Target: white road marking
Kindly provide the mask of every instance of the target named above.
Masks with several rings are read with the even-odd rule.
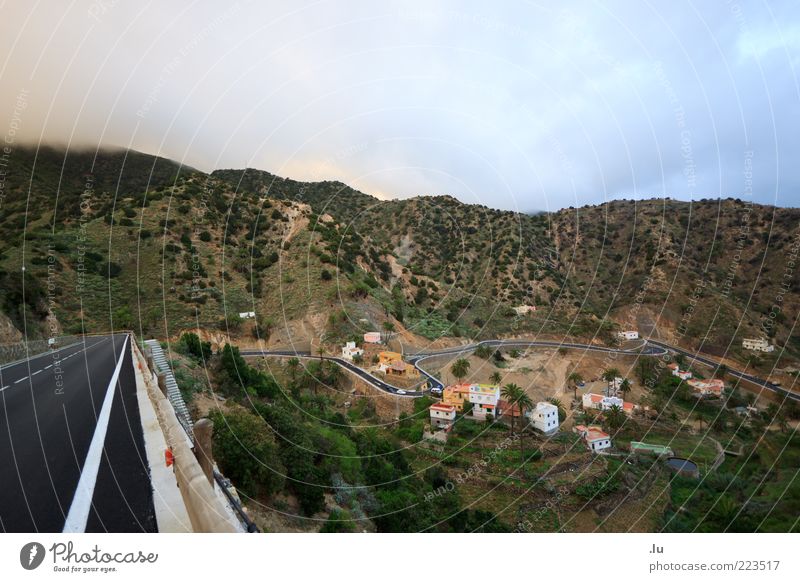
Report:
[[[47,369],[50,369],[53,365],[51,364],[49,365],[44,367],[45,371]]]
[[[10,387],[9,385],[5,386],[4,385],[1,389],[0,387],[0,392],[4,391]]]
[[[104,444],[106,437],[113,400],[122,363],[125,359],[128,336],[126,336],[117,364],[107,389],[106,393],[90,446],[70,508],[63,529],[63,533],[77,533],[85,531],[90,511]]]
[[[24,376],[26,377],[21,378],[18,380],[13,383],[16,384],[17,384],[22,382],[28,379],[28,376]]]
[[[42,370],[38,370],[38,371],[32,373],[31,376],[34,376],[42,372]]]

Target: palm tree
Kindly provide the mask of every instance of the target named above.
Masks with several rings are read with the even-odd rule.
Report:
[[[325,383],[332,388],[336,388],[341,380],[343,372],[339,365],[329,361],[323,363],[322,370]]]
[[[493,384],[498,385],[500,384],[502,380],[502,375],[498,372],[496,371],[491,374],[490,379],[490,380]]]
[[[577,372],[573,371],[574,372],[570,373],[567,379],[568,383],[572,385],[574,392],[574,399],[578,400],[577,399],[577,391],[578,385],[584,381],[582,375]]]
[[[300,364],[299,358],[293,357],[288,360],[287,364],[293,383],[296,379],[296,375]]]
[[[603,372],[602,378],[608,382],[612,382],[612,381],[621,374],[617,368],[610,368]]]
[[[469,361],[463,358],[460,358],[455,361],[451,367],[451,372],[455,378],[457,378],[459,381],[466,377],[469,371],[470,367]]]
[[[520,387],[513,383],[509,383],[501,388],[501,395],[510,405],[511,409],[509,412],[511,415],[510,434],[513,433],[514,427],[514,421],[513,408],[514,404],[520,397],[520,395],[524,393]]]
[[[623,394],[623,398],[627,396],[627,395],[631,390],[631,386],[630,382],[626,377],[622,382],[620,386],[620,390]]]
[[[562,402],[557,398],[553,397],[549,397],[545,400],[551,404],[552,404],[558,408],[563,408]]]
[[[532,400],[521,388],[516,403],[520,411],[521,419],[524,418],[525,412],[535,407]],[[520,459],[522,463],[524,460],[524,429],[520,435]]]
[[[566,417],[566,410],[563,405],[560,399],[554,397],[550,397],[545,400],[556,407],[558,412],[559,423],[563,421]]]
[[[605,412],[605,418],[610,430],[615,431],[623,425],[626,419],[624,411],[617,405],[613,405]]]
[[[322,362],[324,357],[327,352],[326,348],[325,347],[321,342],[317,348],[317,353],[320,359],[320,362]]]

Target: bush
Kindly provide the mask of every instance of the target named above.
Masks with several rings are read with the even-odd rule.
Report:
[[[184,333],[181,338],[181,342],[187,354],[199,361],[203,361],[207,362],[212,355],[212,351],[210,342],[201,342],[197,334],[193,333]]]
[[[213,440],[214,454],[223,472],[240,488],[250,496],[261,494],[273,494],[283,489],[285,469],[280,460],[274,438],[266,424],[258,417],[241,408],[224,413],[213,411],[210,416],[214,424],[214,435]]]

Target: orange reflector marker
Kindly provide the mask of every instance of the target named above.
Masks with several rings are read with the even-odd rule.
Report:
[[[171,448],[167,448],[166,450],[165,448],[165,458],[166,466],[169,467],[173,465],[174,461],[174,456]]]

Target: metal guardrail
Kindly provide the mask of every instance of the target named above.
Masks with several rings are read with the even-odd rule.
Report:
[[[24,341],[0,345],[0,365],[4,365],[16,362],[54,350],[62,348],[80,341],[80,336],[69,335],[52,338],[56,340],[56,344],[51,344],[49,339]]]
[[[181,394],[170,364],[158,340],[153,339],[144,341],[145,346],[149,349],[157,369],[157,373],[164,375],[167,389],[167,396],[175,411],[177,418],[191,440],[194,441],[193,430],[193,425],[189,411]]]

